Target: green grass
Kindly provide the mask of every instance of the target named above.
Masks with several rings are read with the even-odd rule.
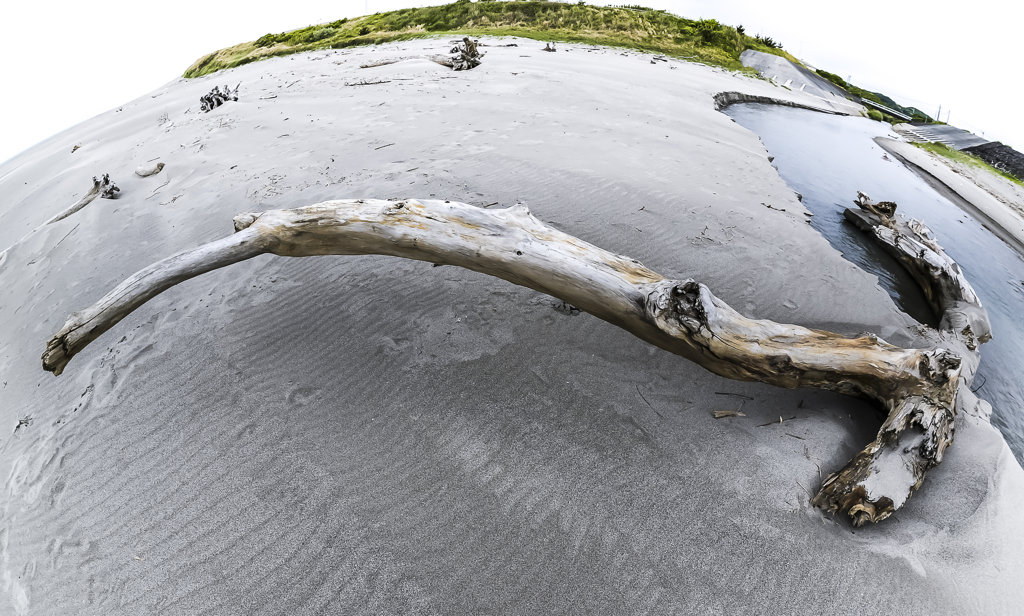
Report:
[[[738,56],[747,48],[782,56],[796,63],[795,58],[780,48],[768,47],[761,42],[715,20],[691,20],[643,7],[606,7],[538,1],[460,1],[447,5],[394,11],[311,26],[293,31],[265,35],[254,41],[233,46],[204,56],[187,69],[183,77],[194,78],[263,59],[325,48],[341,48],[436,36],[466,35],[514,36],[544,41],[578,42],[649,51],[735,70],[752,71],[743,68]]]
[[[915,121],[931,123],[938,123],[918,109],[913,107],[903,107],[883,93],[867,91],[851,84],[837,75],[823,70],[819,69],[815,72],[840,88],[863,99],[867,99],[886,106],[905,114]],[[900,123],[898,119],[886,114],[884,120],[893,123]],[[869,117],[875,119],[874,115],[869,111]]]
[[[1024,187],[1024,182],[1016,177],[994,167],[978,157],[968,153],[952,149],[940,143],[921,143],[915,142],[913,145],[932,153],[969,166],[986,170]]]

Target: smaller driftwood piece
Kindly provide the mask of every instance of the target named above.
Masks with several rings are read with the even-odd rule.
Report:
[[[64,219],[81,210],[97,198],[112,199],[116,198],[120,190],[110,179],[108,174],[104,174],[101,181],[94,177],[92,178],[93,186],[81,199],[70,206],[44,223],[44,225],[51,224]]]
[[[189,278],[265,253],[291,257],[378,254],[467,268],[551,295],[726,378],[760,382],[786,388],[813,387],[859,397],[881,406],[889,414],[877,437],[845,467],[825,480],[813,503],[824,510],[848,514],[856,525],[884,520],[920,486],[928,469],[938,464],[952,439],[956,412],[991,410],[968,389],[978,364],[977,346],[991,336],[985,310],[955,263],[941,249],[921,222],[894,217],[895,205],[874,204],[862,196],[859,210],[847,210],[846,215],[902,261],[921,283],[942,319],[941,331],[932,333],[932,346],[919,349],[900,349],[872,335],[849,336],[741,316],[698,281],[667,279],[633,259],[603,250],[542,223],[523,206],[494,210],[440,201],[338,200],[295,209],[239,214],[234,220],[236,234],[164,259],[134,274],[92,306],[72,315],[46,346],[42,367],[58,376],[74,355],[152,297]]]
[[[135,174],[140,177],[148,177],[157,174],[161,172],[165,166],[165,163],[160,162],[155,165],[151,167],[144,166],[140,166],[135,170]]]
[[[222,91],[217,85],[207,94],[200,97],[200,108],[202,112],[208,112],[222,105],[228,101],[237,101],[240,82],[233,90],[227,85]]]

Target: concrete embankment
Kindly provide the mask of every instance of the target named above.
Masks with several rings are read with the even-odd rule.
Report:
[[[836,86],[807,69],[797,65],[782,57],[753,50],[747,50],[742,53],[740,58],[744,66],[756,69],[760,74],[778,85],[817,99],[818,105],[823,106],[845,115],[863,115],[865,111],[864,107],[847,99],[847,94]]]
[[[909,143],[879,137],[875,141],[882,147],[899,158],[917,171],[939,191],[983,222],[987,228],[1024,256],[1024,203],[1019,203],[1019,196],[1000,189],[999,185],[976,176],[980,171],[973,173],[965,169],[956,169],[929,153]]]

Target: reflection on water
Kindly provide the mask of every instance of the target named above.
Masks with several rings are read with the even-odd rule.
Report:
[[[920,177],[874,143],[873,137],[890,135],[888,125],[862,118],[841,117],[792,108],[755,104],[729,106],[725,113],[759,136],[770,152],[782,178],[803,197],[804,205],[815,215],[811,223],[846,258],[874,275],[900,308],[922,323],[937,324],[918,286],[900,265],[879,249],[841,215],[861,190],[875,200],[895,201],[904,215],[925,221],[948,254],[957,261],[989,311],[994,339],[981,347],[981,363],[973,388],[994,406],[993,423],[1002,432],[1018,460],[1024,464],[1024,321],[1024,258],[924,182]]]

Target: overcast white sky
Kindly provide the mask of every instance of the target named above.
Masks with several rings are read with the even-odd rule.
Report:
[[[100,0],[93,2],[12,2],[2,9],[5,28],[0,40],[0,163],[53,134],[146,93],[179,76],[194,60],[209,52],[275,32],[367,13],[440,3],[411,0],[290,0],[263,1],[175,0],[171,2]],[[1024,150],[1024,124],[1020,112],[1024,90],[1019,61],[1020,28],[1024,20],[1024,3],[1015,1],[852,3],[803,0],[795,1],[632,0],[690,18],[713,18],[730,25],[744,24],[748,33],[762,33],[782,42],[787,50],[817,67],[851,78],[854,84],[888,94],[903,105],[913,105],[934,116],[941,103],[944,117],[951,110],[950,123]]]

